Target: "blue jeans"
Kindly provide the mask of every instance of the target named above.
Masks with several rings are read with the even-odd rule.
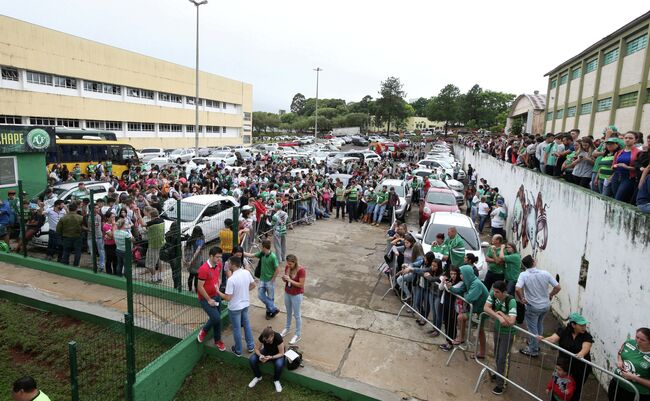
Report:
[[[541,309],[535,308],[527,304],[526,307],[524,319],[528,331],[534,335],[530,337],[527,351],[532,354],[535,355],[539,353],[539,344],[536,335],[543,335],[543,323],[545,315],[549,310],[550,306]]]
[[[68,265],[71,251],[74,251],[74,257],[73,266],[79,266],[82,249],[82,237],[62,237],[62,246],[63,250],[62,255],[62,263]]]
[[[217,306],[213,307],[209,305],[207,300],[201,300],[199,301],[202,308],[206,313],[208,315],[209,319],[203,327],[203,331],[208,332],[212,327],[214,331],[214,341],[217,342],[221,340],[221,324],[220,301],[221,301],[220,296],[216,295],[211,298],[218,303]]]
[[[646,213],[650,213],[650,203],[646,203],[646,204],[639,205],[637,206],[640,211]]]
[[[281,377],[282,372],[285,365],[285,357],[280,358],[269,361],[274,364],[274,374],[273,381],[279,381]],[[250,355],[249,362],[252,370],[256,378],[261,378],[262,374],[259,367],[260,362],[257,354]],[[261,352],[262,355],[268,355],[264,347]]]
[[[61,263],[62,255],[62,251],[61,236],[54,230],[48,230],[48,243],[47,256],[50,257],[57,256],[57,261]]]
[[[400,275],[397,279],[397,283],[401,290],[402,296],[403,299],[407,299],[411,297],[411,293],[409,287],[409,285],[413,282],[415,278],[415,274],[411,273],[407,273],[409,274],[404,274]]]
[[[261,281],[258,290],[258,297],[265,305],[267,313],[273,313],[279,310],[274,304],[274,281]]]
[[[489,215],[479,215],[479,219],[480,219],[479,223],[479,227],[478,229],[479,233],[482,233],[484,226],[486,222],[489,217]]]
[[[114,274],[118,276],[122,276],[123,274],[123,270],[125,262],[125,251],[120,250],[116,249],[115,253],[117,262],[115,267]]]
[[[285,326],[285,330],[290,330],[291,326],[292,314],[295,318],[296,322],[296,329],[295,333],[299,338],[301,335],[302,322],[301,317],[301,306],[303,298],[303,294],[293,295],[287,294],[285,291],[284,298],[287,314]]]
[[[367,204],[366,214],[370,216],[373,216],[373,214],[376,204],[373,202]]]
[[[241,328],[243,325],[246,343],[249,350],[254,348],[255,345],[248,317],[248,307],[238,310],[229,310],[229,316],[232,327],[234,340],[235,354],[241,355],[242,351],[241,336]]]
[[[106,254],[105,250],[103,237],[97,237],[95,238],[96,248],[96,256],[98,256],[98,268],[101,272],[105,270],[105,266]]]
[[[373,221],[376,223],[380,223],[382,219],[387,206],[387,204],[382,204],[384,205],[376,205],[374,211]]]
[[[621,173],[616,171],[612,176],[610,185],[614,198],[617,200],[625,202],[630,202],[632,195],[634,191],[635,184],[635,180],[631,179],[627,172]]]
[[[349,221],[350,223],[358,218],[357,215],[358,202],[356,201],[347,201],[346,204],[346,208],[348,215]]]

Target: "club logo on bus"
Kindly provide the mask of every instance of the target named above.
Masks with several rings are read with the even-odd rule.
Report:
[[[27,145],[31,148],[35,150],[42,150],[47,149],[50,145],[50,137],[48,133],[44,130],[39,128],[37,128],[30,131],[27,136]]]

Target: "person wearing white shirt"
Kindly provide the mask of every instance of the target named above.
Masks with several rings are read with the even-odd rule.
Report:
[[[57,261],[62,262],[62,244],[60,235],[56,232],[56,228],[59,221],[67,212],[66,211],[63,200],[55,200],[53,207],[46,209],[44,213],[46,217],[49,226],[48,237],[47,260],[51,260],[56,253],[57,256]]]
[[[482,196],[480,201],[478,205],[479,227],[478,232],[482,233],[485,223],[489,217],[490,213],[490,206],[487,204],[485,196]]]
[[[493,235],[500,234],[505,240],[505,232],[504,228],[506,223],[507,211],[504,206],[504,202],[503,199],[497,199],[497,207],[490,213],[491,219],[491,234]]]

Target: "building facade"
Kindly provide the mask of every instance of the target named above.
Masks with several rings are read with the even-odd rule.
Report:
[[[646,133],[650,132],[650,54],[648,50],[650,11],[599,41],[572,58],[564,62],[546,74],[549,79],[545,120],[545,132],[559,132],[579,128],[582,135],[592,134],[598,137],[606,126],[613,124],[621,131],[636,130]]]
[[[506,121],[505,132],[510,133],[515,121],[521,122],[522,132],[535,135],[544,133],[545,125],[544,119],[546,107],[546,96],[540,94],[537,90],[532,94],[522,94],[516,98],[511,107]]]
[[[0,15],[0,124],[23,124],[109,130],[114,131],[119,139],[128,141],[138,149],[145,147],[173,148],[194,146],[195,112],[195,70],[190,68],[74,36]],[[199,145],[206,146],[250,144],[252,133],[252,85],[205,72],[200,72],[199,113]]]
[[[398,130],[395,126],[395,122],[391,120],[391,132],[402,131],[414,132],[414,131],[418,130],[422,131],[427,130],[433,131],[434,130],[444,129],[445,123],[437,121],[431,121],[424,117],[412,116],[404,120]],[[374,122],[374,118],[372,118],[369,130],[372,131],[385,131],[387,128],[387,124],[385,123],[378,127]]]

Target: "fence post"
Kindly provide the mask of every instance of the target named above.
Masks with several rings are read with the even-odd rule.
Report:
[[[78,375],[77,362],[77,345],[75,341],[71,341],[68,343],[69,357],[70,380],[71,392],[71,401],[79,401]]]
[[[90,248],[91,257],[92,263],[92,268],[94,273],[97,273],[97,262],[96,257],[97,257],[95,248],[97,246],[95,234],[95,224],[94,201],[94,194],[91,190],[90,195],[90,201],[89,208],[86,212],[91,214],[89,220],[91,229],[88,235],[91,235]]]
[[[233,210],[233,223],[232,227],[233,233],[233,249],[239,245],[238,231],[239,229],[239,222],[240,208],[238,207],[234,207]]]
[[[23,205],[24,199],[22,179],[18,181],[19,205],[19,218],[20,232],[21,250],[24,257],[27,257],[27,244],[25,238],[25,224],[24,213],[25,213]]]
[[[124,274],[126,279],[127,299],[127,313],[132,316],[134,312],[133,309],[133,296],[132,263],[132,255],[131,244],[130,240],[126,240],[125,245]]]
[[[133,389],[135,382],[136,375],[135,354],[134,324],[133,315],[128,313],[124,315],[125,323],[125,336],[126,358],[126,375],[127,373],[126,382],[125,397],[127,401],[134,401],[134,393]]]

